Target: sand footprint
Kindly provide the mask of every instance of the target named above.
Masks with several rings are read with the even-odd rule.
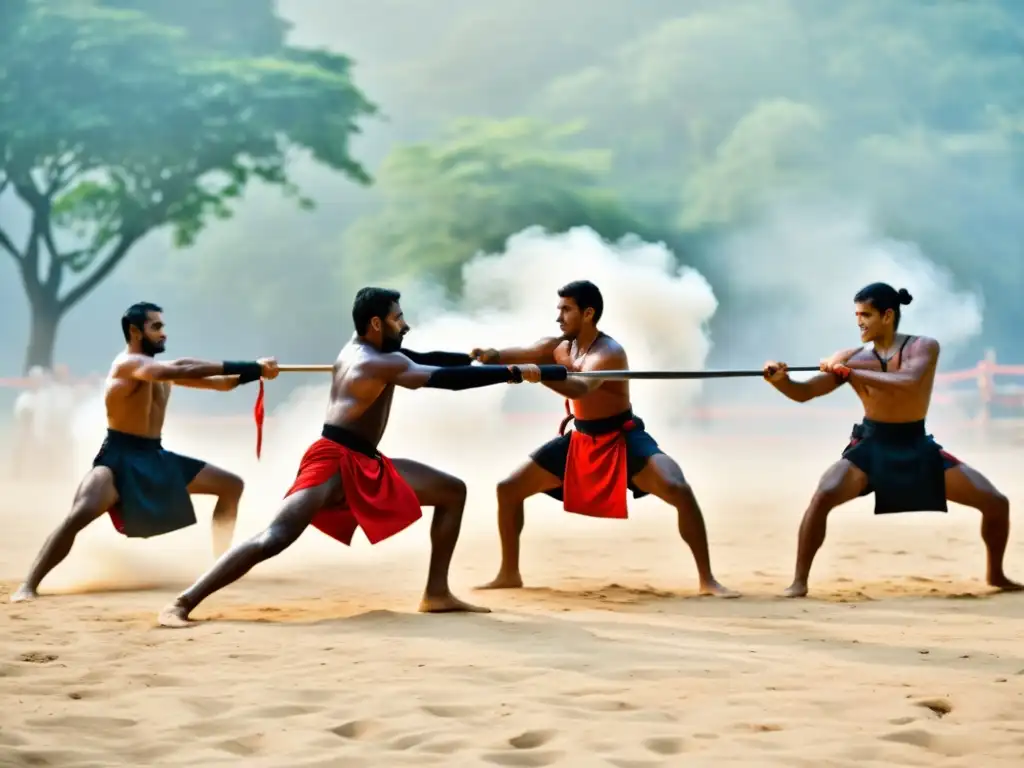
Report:
[[[937,698],[935,699],[926,699],[915,702],[915,706],[925,708],[929,710],[939,718],[949,714],[953,711],[953,705],[946,699]]]
[[[674,737],[657,737],[644,740],[643,745],[647,750],[656,754],[668,756],[680,754],[685,750],[685,743],[683,739]]]
[[[345,723],[334,728],[329,729],[331,733],[346,739],[359,740],[371,737],[375,734],[380,732],[381,727],[378,722],[371,720],[358,720]]]
[[[490,753],[481,755],[483,760],[501,766],[509,766],[515,768],[542,768],[554,764],[563,756],[563,752],[551,751],[517,751],[513,752]]]
[[[476,708],[464,705],[427,705],[422,707],[423,711],[434,716],[442,718],[457,718],[468,717],[477,711]]]
[[[911,730],[899,731],[881,736],[881,740],[920,747],[929,750],[933,749],[935,742],[935,737],[929,732],[919,729],[913,729]]]
[[[535,731],[526,731],[519,735],[509,739],[509,745],[516,749],[534,749],[544,745],[551,741],[558,733],[553,730],[537,730]]]
[[[272,706],[262,707],[251,712],[252,716],[260,718],[273,719],[284,718],[315,713],[323,710],[323,707],[318,706],[298,705],[276,705]]]
[[[909,729],[881,735],[880,740],[889,742],[908,745],[917,747],[932,753],[952,757],[962,756],[965,752],[956,741],[930,732],[923,729]]]
[[[397,737],[392,741],[388,745],[390,749],[398,751],[408,750],[418,746],[430,740],[437,732],[432,731],[430,732],[422,732],[406,734]]]
[[[240,737],[223,741],[215,745],[218,749],[239,757],[250,757],[257,754],[262,751],[265,740],[263,734],[254,734],[246,736]]]

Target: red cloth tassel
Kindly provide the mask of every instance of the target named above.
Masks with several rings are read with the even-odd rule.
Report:
[[[265,415],[264,394],[265,396],[263,379],[261,378],[259,382],[258,394],[254,408],[254,417],[256,424],[257,435],[256,442],[256,454],[258,461],[261,455],[264,419]]]

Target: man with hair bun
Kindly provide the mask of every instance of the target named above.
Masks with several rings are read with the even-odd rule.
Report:
[[[948,511],[947,500],[977,509],[982,515],[981,533],[987,552],[987,581],[992,587],[1017,591],[1023,587],[1007,578],[1002,566],[1009,533],[1009,501],[985,476],[944,450],[924,429],[941,346],[934,338],[898,333],[902,308],[913,300],[906,288],[897,290],[885,283],[871,283],[854,296],[855,314],[864,346],[839,353],[821,363],[821,373],[805,382],[794,382],[788,376],[786,364],[772,361],[764,365],[764,377],[787,398],[801,403],[829,394],[848,382],[864,405],[864,421],[855,427],[841,458],[824,473],[801,522],[794,580],[784,595],[803,598],[808,592],[808,578],[815,554],[824,542],[828,515],[833,509],[860,496],[875,493],[875,514],[921,511]]]

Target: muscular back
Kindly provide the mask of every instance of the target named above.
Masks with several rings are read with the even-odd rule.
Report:
[[[108,427],[113,430],[144,437],[156,438],[161,435],[171,388],[171,383],[158,381],[145,381],[119,376],[121,369],[131,363],[134,356],[123,354],[114,359],[105,384],[105,403]]]
[[[923,420],[928,413],[937,365],[937,342],[927,337],[913,337],[887,362],[885,374],[880,359],[869,349],[862,349],[847,361],[847,367],[857,370],[875,372],[882,376],[889,374],[903,374],[900,379],[907,379],[903,386],[881,386],[877,383],[852,376],[849,382],[863,404],[866,418],[886,422],[905,422]]]

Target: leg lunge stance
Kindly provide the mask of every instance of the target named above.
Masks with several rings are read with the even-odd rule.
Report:
[[[365,287],[356,296],[352,314],[356,333],[339,354],[321,438],[313,443],[302,458],[297,476],[277,516],[266,530],[226,553],[206,574],[162,611],[158,620],[167,627],[187,626],[191,612],[207,597],[237,580],[257,564],[286,550],[310,524],[343,544],[350,545],[356,529],[361,527],[372,545],[390,538],[419,520],[422,506],[435,508],[431,528],[432,551],[426,586],[419,609],[426,612],[487,611],[454,598],[449,589],[448,571],[459,533],[467,493],[463,481],[412,460],[387,458],[376,448],[385,430],[395,387],[410,389],[428,387],[455,390],[528,380],[539,381],[541,371],[534,366],[473,366],[470,356],[439,352],[422,354],[402,349],[402,341],[408,330],[396,291]]]
[[[623,519],[627,517],[627,492],[637,498],[652,494],[676,508],[679,532],[694,556],[702,594],[733,597],[738,595],[717,582],[712,571],[704,522],[698,503],[678,464],[664,453],[632,411],[628,383],[570,376],[567,381],[545,383],[548,387],[568,398],[574,408],[557,436],[533,453],[530,460],[497,486],[498,521],[502,558],[496,578],[481,587],[485,589],[516,588],[523,586],[519,564],[519,544],[524,522],[524,501],[541,492],[563,502],[565,511],[597,517]],[[596,327],[604,307],[600,291],[592,283],[581,281],[564,286],[559,292],[559,336],[541,340],[529,348],[473,350],[474,357],[484,363],[558,363],[571,371],[628,369],[627,355],[620,345]],[[572,419],[576,428],[565,434],[564,426]]]
[[[160,437],[172,384],[226,392],[244,383],[277,376],[277,366],[273,358],[250,362],[206,362],[187,358],[160,363],[153,358],[165,350],[166,336],[161,308],[147,302],[131,306],[122,319],[122,331],[128,346],[114,361],[106,382],[105,403],[109,430],[90,470],[78,488],[70,513],[46,541],[23,583],[11,598],[17,602],[34,599],[43,578],[68,556],[78,533],[107,512],[117,531],[130,538],[150,538],[182,529],[197,522],[190,495],[213,495],[218,498],[213,517],[214,553],[218,556],[229,546],[244,485],[240,477],[200,460],[164,450]]]
[[[798,598],[808,594],[808,581],[814,556],[825,540],[828,516],[833,509],[859,496],[874,494],[876,515],[918,511],[947,512],[947,500],[975,508],[982,514],[982,535],[987,551],[987,578],[989,585],[1008,590],[1021,589],[1003,572],[1003,560],[1009,529],[1009,504],[1005,497],[982,475],[942,449],[926,431],[925,425],[939,353],[939,342],[927,337],[897,334],[901,306],[912,302],[908,292],[879,282],[863,288],[853,299],[862,341],[873,345],[841,352],[822,363],[822,373],[805,382],[794,382],[788,378],[785,364],[770,362],[764,368],[765,377],[788,398],[801,403],[830,393],[848,381],[864,405],[865,419],[855,427],[841,458],[823,476],[801,523],[794,580],[784,594]]]

